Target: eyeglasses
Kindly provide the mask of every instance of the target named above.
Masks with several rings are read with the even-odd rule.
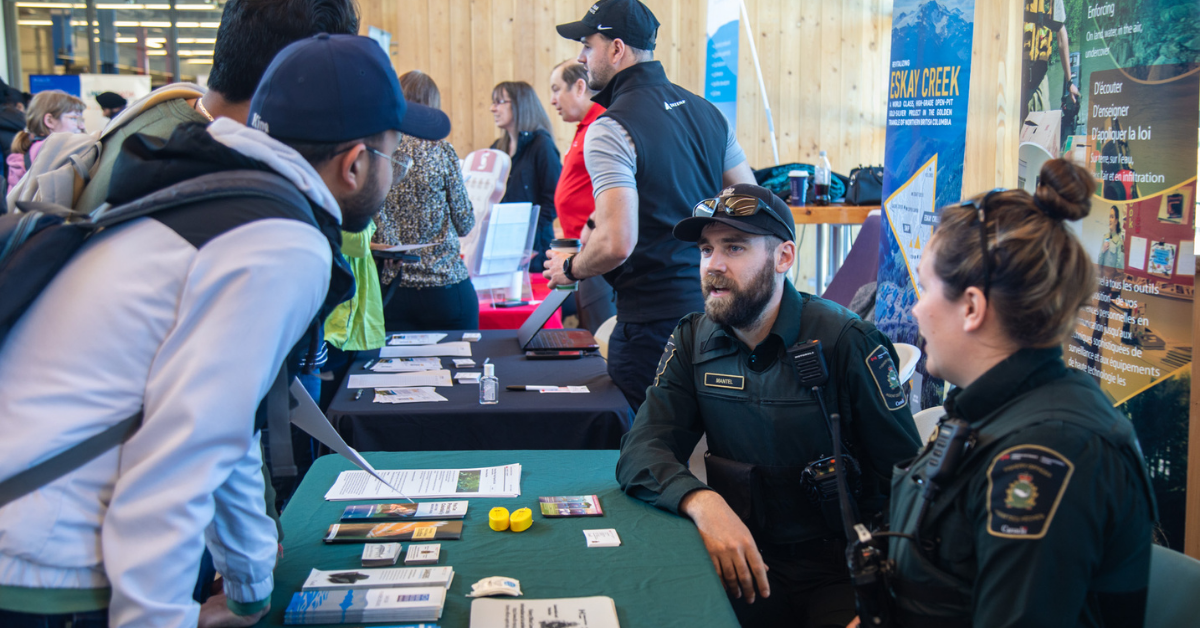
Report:
[[[750,216],[762,211],[784,227],[787,233],[791,235],[791,240],[796,239],[793,229],[782,220],[770,206],[757,197],[746,195],[727,195],[700,201],[693,209],[692,217],[711,217],[719,210],[727,215],[741,217]]]
[[[376,149],[369,146],[365,146],[366,150],[391,162],[393,175],[392,180],[392,185],[394,186],[404,179],[413,165],[413,160],[404,154],[398,157],[390,156]]]
[[[497,106],[508,104],[512,102],[513,101],[505,99],[502,99],[498,100],[492,100],[492,105]]]
[[[986,298],[990,289],[991,257],[988,242],[985,211],[990,198],[994,195],[1006,191],[1004,188],[996,188],[986,193],[982,198],[977,198],[966,200],[960,203],[960,207],[974,207],[979,225],[980,242],[984,272],[983,294]]]

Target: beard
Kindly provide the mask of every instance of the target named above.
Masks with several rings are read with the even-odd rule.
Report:
[[[342,214],[342,230],[347,232],[356,233],[363,231],[371,222],[374,216],[381,208],[386,197],[387,189],[381,195],[379,191],[381,187],[379,179],[382,175],[384,169],[371,164],[366,183],[350,197],[343,199],[338,199]]]
[[[705,298],[705,314],[715,322],[739,329],[748,328],[760,318],[773,296],[776,276],[772,263],[772,259],[768,258],[757,273],[753,275],[744,287],[738,286],[736,281],[723,275],[708,275],[703,278],[702,287]],[[722,289],[730,291],[727,296],[718,300],[709,296],[713,289]]]
[[[594,70],[589,66],[587,73],[587,84],[590,89],[595,92],[602,91],[607,85],[615,74],[611,68],[597,68]]]

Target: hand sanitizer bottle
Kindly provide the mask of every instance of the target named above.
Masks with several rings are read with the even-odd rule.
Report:
[[[489,405],[498,403],[498,396],[499,384],[494,372],[494,364],[487,363],[483,365],[484,373],[479,384],[479,403],[483,405]]]

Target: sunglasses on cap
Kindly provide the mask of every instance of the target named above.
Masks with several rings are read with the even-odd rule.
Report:
[[[756,196],[732,194],[703,200],[694,206],[692,216],[696,217],[711,218],[719,211],[733,217],[744,217],[753,215],[760,212],[764,212],[782,226],[794,242],[795,233],[772,208]]]
[[[959,207],[975,207],[977,220],[979,224],[980,241],[984,271],[983,295],[987,296],[990,288],[991,262],[991,256],[988,241],[986,222],[986,209],[988,202],[992,196],[1007,191],[1003,188],[995,188],[981,197],[962,201]]]

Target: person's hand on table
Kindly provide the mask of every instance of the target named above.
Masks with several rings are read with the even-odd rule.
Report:
[[[736,598],[745,597],[748,604],[756,600],[756,584],[758,593],[765,599],[770,596],[767,574],[768,569],[748,529],[720,495],[714,491],[702,489],[691,492],[680,502],[680,510],[694,521],[717,572],[727,591]]]
[[[240,628],[253,626],[271,610],[269,603],[260,611],[251,615],[239,616],[229,609],[226,596],[222,593],[210,597],[201,607],[198,623],[198,628]]]
[[[547,258],[544,265],[543,277],[548,280],[548,288],[553,289],[559,285],[568,285],[574,283],[566,278],[562,270],[564,264],[567,257],[555,251],[551,250],[546,252]]]

